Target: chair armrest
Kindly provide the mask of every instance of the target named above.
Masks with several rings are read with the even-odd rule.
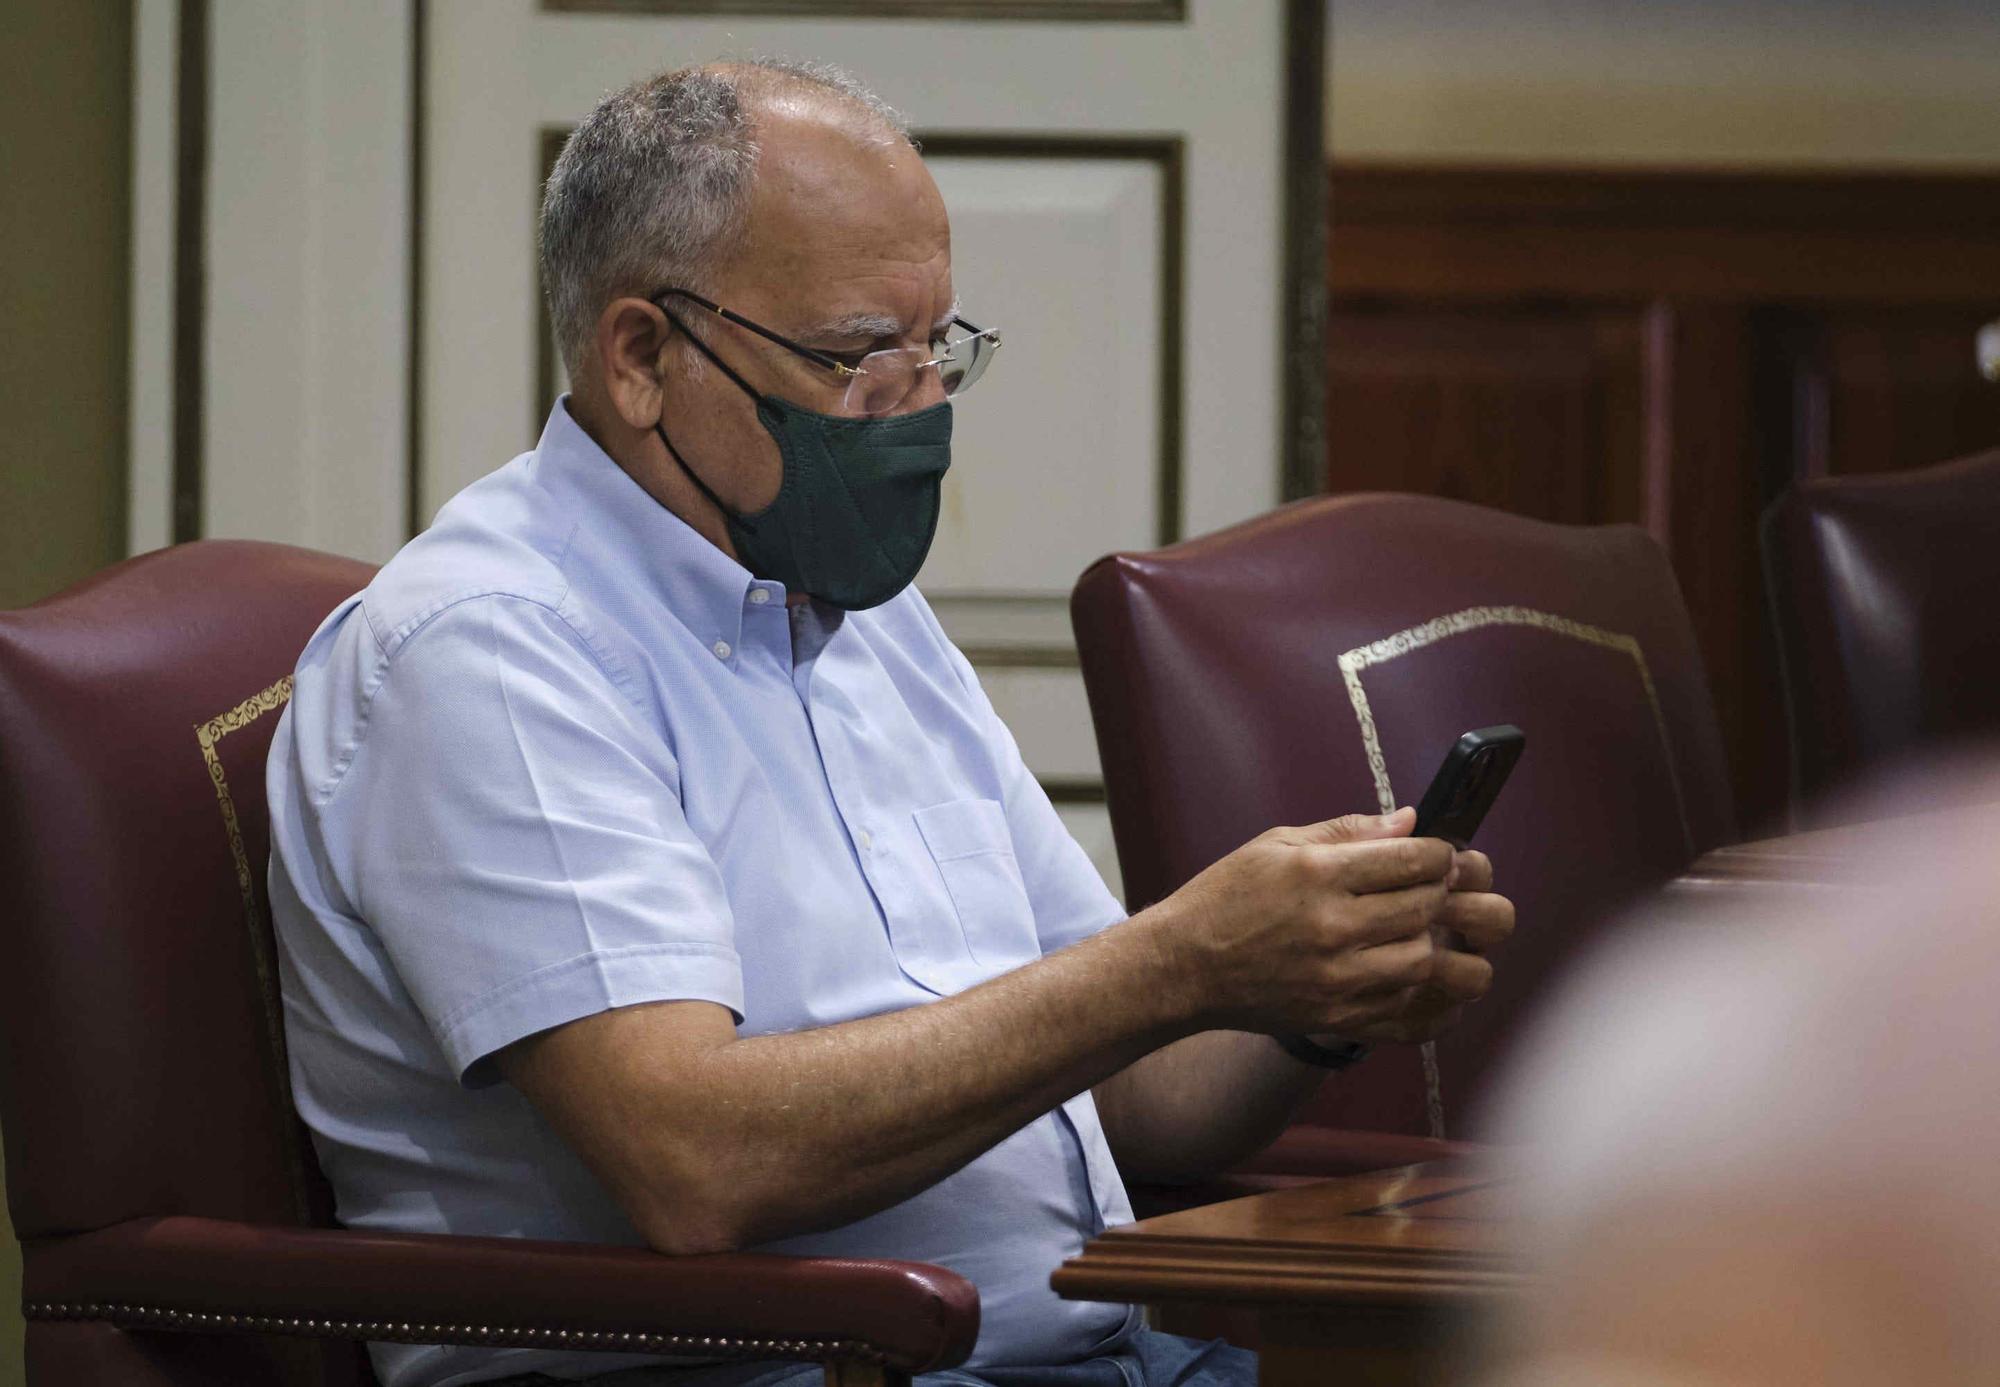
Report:
[[[738,1253],[670,1257],[639,1248],[521,1239],[282,1227],[176,1215],[132,1221],[89,1233],[34,1241],[24,1246],[23,1300],[30,1319],[97,1319],[126,1327],[335,1337],[377,1341],[549,1347],[720,1358],[858,1359],[913,1373],[957,1365],[970,1354],[981,1318],[977,1290],[957,1273],[922,1263]]]

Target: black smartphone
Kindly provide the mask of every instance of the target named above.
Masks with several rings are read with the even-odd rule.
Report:
[[[1460,850],[1467,847],[1525,747],[1525,735],[1515,726],[1505,724],[1465,732],[1448,752],[1418,806],[1413,836],[1441,838]]]

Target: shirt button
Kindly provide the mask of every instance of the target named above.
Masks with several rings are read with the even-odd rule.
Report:
[[[859,835],[860,847],[864,853],[871,853],[873,849],[873,841],[872,833],[864,829]]]
[[[713,653],[720,659],[726,660],[732,655],[732,648],[727,641],[718,639],[712,646]]]
[[[771,595],[768,589],[760,588],[753,588],[748,595],[748,600],[753,605],[764,605],[768,603]]]

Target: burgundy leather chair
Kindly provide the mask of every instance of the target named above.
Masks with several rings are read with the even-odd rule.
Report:
[[[264,883],[268,838],[262,768],[297,654],[322,617],[372,573],[353,561],[269,544],[209,541],[137,557],[37,606],[0,614],[0,1103],[9,1208],[23,1248],[27,1374],[35,1387],[183,1387],[224,1382],[342,1387],[373,1382],[363,1341],[505,1345],[825,1361],[830,1384],[889,1384],[966,1358],[979,1326],[977,1292],[954,1272],[912,1263],[732,1255],[668,1258],[646,1250],[499,1238],[397,1235],[340,1229],[289,1096]]]
[[[1465,1118],[1554,974],[1624,900],[1677,874],[1696,854],[1733,839],[1732,810],[1718,731],[1690,624],[1665,555],[1639,528],[1557,526],[1452,501],[1408,495],[1357,495],[1298,502],[1221,532],[1152,552],[1117,554],[1093,564],[1075,587],[1072,608],[1129,906],[1142,909],[1266,828],[1413,803],[1460,732],[1506,721],[1525,729],[1528,748],[1477,838],[1518,911],[1516,936],[1499,957],[1493,988],[1435,1048],[1435,1089],[1418,1048],[1387,1046],[1326,1084],[1308,1115],[1224,1188],[1265,1188],[1275,1176],[1382,1167],[1451,1151],[1431,1138],[1471,1130]]]
[[[2000,735],[2000,623],[1992,609],[2000,588],[2000,449],[1935,466],[1897,473],[1818,479],[1795,485],[1765,514],[1761,538],[1780,652],[1791,737],[1793,814],[1799,827],[1821,827],[1841,820],[1841,791],[1952,744]]]

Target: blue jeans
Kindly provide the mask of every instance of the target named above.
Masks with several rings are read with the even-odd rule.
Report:
[[[1203,1342],[1140,1328],[1108,1355],[1054,1367],[987,1367],[975,1371],[959,1368],[924,1374],[914,1379],[914,1387],[1256,1387],[1258,1357],[1253,1353],[1218,1340]],[[816,1364],[750,1363],[683,1368],[644,1366],[585,1378],[592,1387],[819,1387],[824,1370]],[[537,1374],[506,1379],[492,1387],[537,1387],[541,1384],[559,1385],[561,1380]]]

